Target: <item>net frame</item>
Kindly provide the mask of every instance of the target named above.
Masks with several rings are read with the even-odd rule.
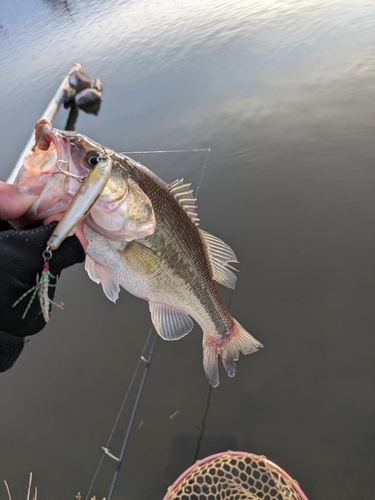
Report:
[[[202,493],[193,492],[191,484],[199,474],[199,469],[205,469],[205,475],[209,474],[209,469],[207,472],[207,464],[213,465],[219,462],[228,463],[234,458],[245,460],[247,459],[266,469],[262,471],[262,476],[257,479],[256,483],[266,485],[260,478],[268,474],[268,478],[276,484],[278,489],[277,496],[262,492],[263,488],[261,489],[253,485],[244,496],[240,493],[235,497],[239,499],[256,499],[260,498],[298,500],[308,500],[297,481],[293,479],[290,475],[279,466],[266,458],[267,457],[245,452],[228,450],[228,451],[211,455],[203,459],[198,461],[182,473],[169,488],[163,500],[176,500],[203,499],[218,500],[222,498],[232,498],[222,496],[216,487],[215,492],[210,492],[206,487],[206,492]],[[202,482],[199,484],[204,485]]]

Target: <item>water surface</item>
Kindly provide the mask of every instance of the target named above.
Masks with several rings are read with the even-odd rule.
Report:
[[[168,485],[195,460],[204,415],[209,404],[198,457],[230,447],[265,455],[296,477],[310,499],[371,499],[375,487],[374,308],[375,290],[374,239],[374,3],[370,1],[167,1],[14,1],[4,0],[1,7],[1,179],[6,179],[31,133],[34,124],[72,64],[79,61],[85,70],[104,81],[103,102],[98,116],[78,114],[77,130],[118,151],[212,148],[199,193],[200,226],[231,244],[241,261],[238,285],[233,295],[221,289],[232,314],[265,346],[261,352],[239,359],[237,376],[230,381],[221,369],[221,387],[210,392],[201,364],[201,332],[198,328],[177,343],[158,342],[115,493],[115,499],[162,499]],[[63,272],[56,299],[65,302],[65,311],[55,310],[47,328],[30,340],[16,365],[0,379],[0,480],[7,479],[14,498],[25,498],[29,471],[33,471],[40,497],[61,500],[87,492],[150,328],[148,305],[123,291],[117,305],[108,302],[98,285],[91,282],[81,266]],[[205,159],[205,152],[136,156],[168,182],[182,177],[197,186]],[[114,463],[106,458],[91,492],[99,498],[107,495]],[[131,408],[128,404],[109,447],[118,455]],[[54,123],[63,129],[69,113],[62,109]]]

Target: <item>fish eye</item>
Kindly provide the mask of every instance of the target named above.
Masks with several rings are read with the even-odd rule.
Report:
[[[95,167],[98,163],[100,161],[100,157],[99,153],[90,151],[86,156],[87,161],[90,166]]]

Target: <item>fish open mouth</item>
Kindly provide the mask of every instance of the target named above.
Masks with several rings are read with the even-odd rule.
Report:
[[[25,215],[27,220],[41,220],[56,213],[65,211],[77,189],[77,182],[66,181],[67,177],[71,177],[70,170],[73,163],[70,157],[70,143],[69,138],[65,137],[63,132],[57,129],[54,129],[49,121],[42,119],[35,124],[35,142],[30,154],[24,158],[23,165],[18,174],[15,180],[15,184],[26,186],[30,189],[32,188],[40,196],[33,204]],[[65,174],[65,176],[54,176],[55,173]]]
[[[47,120],[43,119],[38,121],[35,125],[35,144],[32,150],[34,153],[41,152],[46,152],[50,150],[55,149],[57,153],[58,158],[56,159],[61,159],[62,154],[62,143],[66,143],[68,142],[66,138],[61,138],[57,135],[59,135],[55,129],[53,129],[52,124]]]
[[[48,133],[52,126],[50,122],[46,120],[39,120],[35,126],[35,144],[33,148],[33,152],[37,148],[42,151],[47,151],[50,147],[52,141],[53,143],[53,137],[51,133]]]
[[[52,173],[57,166],[59,170],[69,170],[72,166],[70,161],[70,143],[68,138],[61,132],[57,129],[53,128],[51,123],[48,120],[42,119],[35,123],[35,143],[32,149],[32,153],[24,161],[24,165],[26,169],[39,171],[39,175],[43,177]]]
[[[69,144],[64,145],[59,137],[59,131],[53,129],[51,123],[46,120],[39,120],[35,126],[35,142],[30,153],[23,159],[23,166],[18,173],[14,183],[28,186],[46,184],[48,177],[54,171],[59,160],[63,160],[65,162],[68,157],[69,151]]]

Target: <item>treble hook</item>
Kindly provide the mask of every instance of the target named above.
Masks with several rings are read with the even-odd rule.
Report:
[[[65,160],[61,160],[61,159],[57,161],[56,166],[58,170],[58,172],[55,172],[51,175],[56,175],[60,173],[68,177],[70,177],[76,180],[81,183],[85,180],[86,177],[77,175],[62,169],[62,168],[60,165],[60,163],[67,165],[67,163]]]

